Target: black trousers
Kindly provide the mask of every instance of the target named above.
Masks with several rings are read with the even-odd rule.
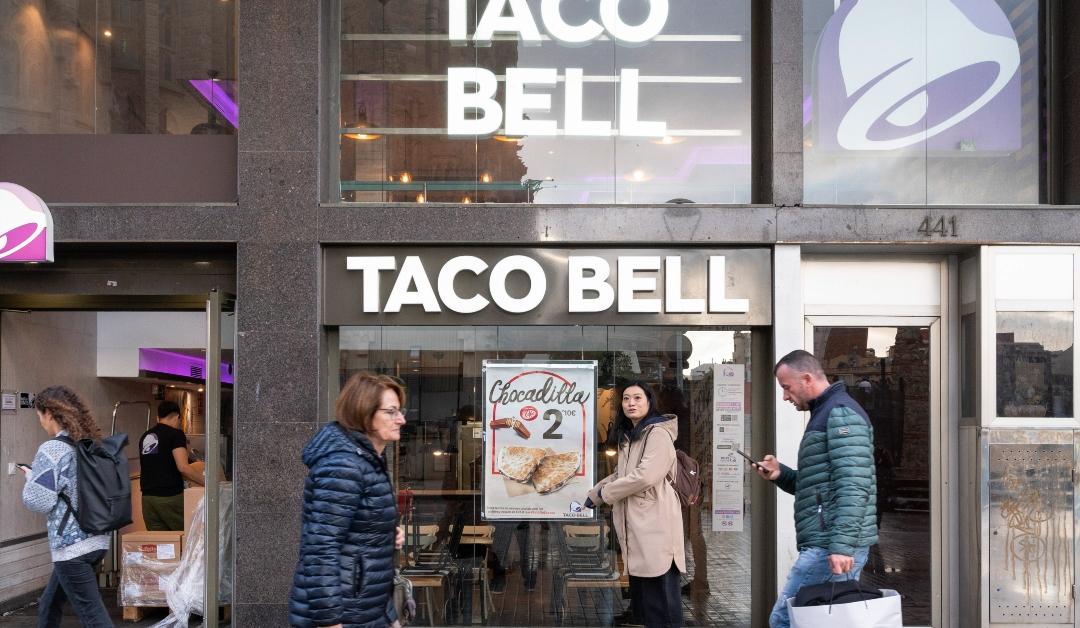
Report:
[[[679,628],[683,627],[682,606],[680,591],[680,572],[674,562],[665,574],[655,577],[645,577],[629,576],[631,603],[637,619],[643,622],[646,628]]]

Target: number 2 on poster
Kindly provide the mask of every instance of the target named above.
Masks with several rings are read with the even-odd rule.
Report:
[[[562,434],[556,433],[561,425],[563,418],[563,413],[556,409],[549,409],[544,413],[543,420],[548,421],[554,419],[554,424],[543,433],[542,438],[545,439],[561,439],[563,438]]]

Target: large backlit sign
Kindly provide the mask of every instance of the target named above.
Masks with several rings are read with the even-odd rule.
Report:
[[[812,108],[817,127],[817,147],[875,151],[896,150],[925,142],[928,148],[948,150],[1015,150],[1021,145],[1021,56],[1015,33],[1008,17],[995,0],[926,0],[918,2],[897,2],[893,0],[844,0],[826,25],[820,40]]]
[[[54,262],[54,233],[51,213],[42,199],[24,187],[11,183],[0,183],[0,263],[6,262],[13,263]]]
[[[524,68],[508,67],[505,74],[505,107],[496,100],[499,77],[490,70],[474,67],[452,67],[447,69],[447,127],[449,135],[490,135],[500,130],[511,136],[537,135],[664,137],[667,132],[666,122],[641,120],[638,114],[640,71],[633,68],[622,68],[618,76],[618,120],[587,120],[583,118],[584,85],[587,81],[582,68]],[[565,44],[581,46],[606,36],[623,45],[642,45],[661,34],[669,13],[668,0],[646,0],[647,15],[640,24],[627,24],[619,14],[620,0],[600,0],[598,20],[590,18],[581,24],[568,25],[561,11],[562,0],[541,0],[541,22],[536,21],[525,0],[488,0],[472,35],[467,30],[468,0],[449,0],[449,32],[451,41],[462,42],[470,40],[479,46],[489,45],[498,35],[513,36],[526,45],[539,45],[544,38],[540,31],[540,25],[552,40]],[[552,111],[552,95],[542,90],[554,88],[560,82],[564,84],[564,117],[562,129],[556,120],[534,119],[532,114]]]
[[[493,324],[527,321],[538,324],[770,324],[770,258],[768,249],[528,249],[497,247],[481,249],[439,248],[406,249],[327,247],[324,251],[324,320],[327,325],[380,324]]]

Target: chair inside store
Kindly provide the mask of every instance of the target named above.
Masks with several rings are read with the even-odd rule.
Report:
[[[448,591],[447,616],[447,623],[463,623],[467,625],[473,623],[474,601],[474,590],[479,589],[479,617],[484,624],[494,609],[489,583],[487,566],[488,554],[493,535],[493,527],[485,525],[466,525],[464,514],[459,513],[451,524],[450,544],[448,549],[453,564]]]
[[[438,524],[423,524],[414,518],[407,531],[401,570],[401,574],[411,582],[419,605],[418,612],[426,618],[429,625],[434,626],[436,622],[435,592],[448,591],[448,585],[454,582],[457,565],[454,558],[464,530],[464,525],[452,526],[448,540],[438,541]],[[447,595],[439,616],[446,616],[446,608],[452,596]]]
[[[552,534],[558,560],[552,571],[552,610],[559,621],[566,617],[572,603],[578,603],[582,617],[594,612],[600,625],[610,625],[614,614],[616,602],[616,591],[629,585],[622,578],[616,552],[609,548],[607,519],[601,518],[594,524],[581,525],[573,524],[554,524]],[[576,600],[571,600],[569,594],[571,590],[577,591]]]

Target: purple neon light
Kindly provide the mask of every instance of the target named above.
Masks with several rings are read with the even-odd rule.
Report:
[[[226,90],[226,82],[209,79],[188,80],[188,82],[215,108],[233,127],[238,129],[239,121],[239,113],[238,104],[231,94]]]
[[[143,371],[180,376],[186,378],[205,381],[205,377],[197,378],[192,378],[192,368],[194,367],[205,373],[206,359],[165,350],[149,348],[139,348],[139,370]],[[231,365],[223,361],[220,366],[220,382],[233,385],[234,381],[231,371]]]

